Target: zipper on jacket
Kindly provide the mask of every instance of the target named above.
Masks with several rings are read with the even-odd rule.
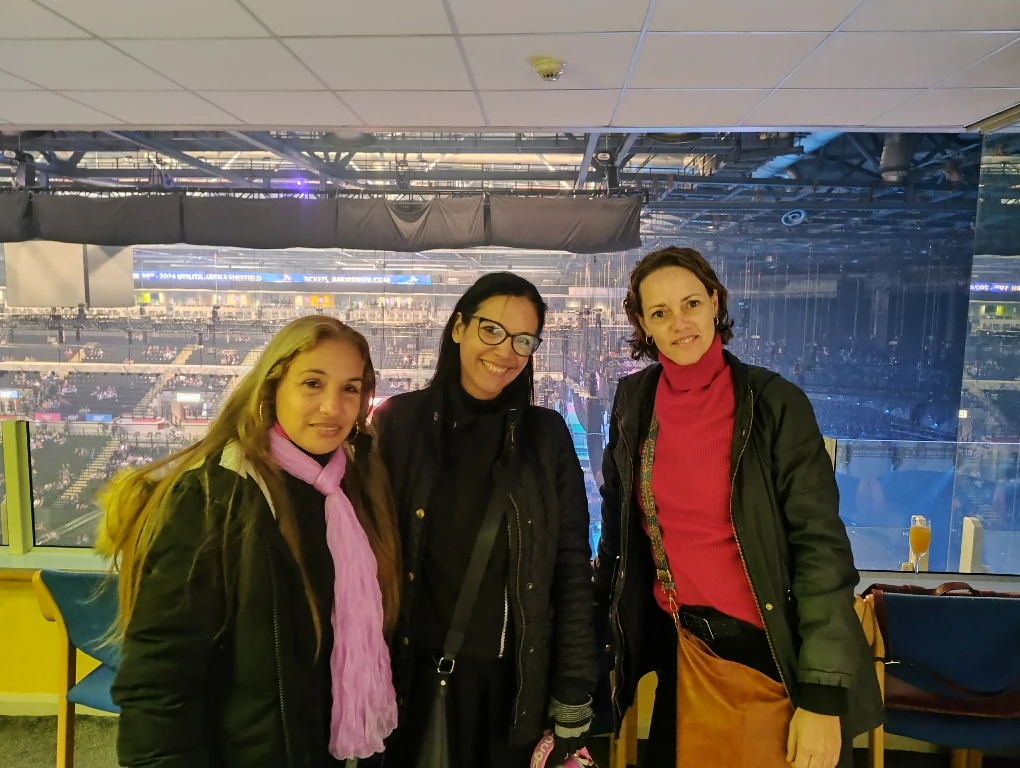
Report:
[[[515,727],[518,720],[520,698],[523,688],[523,671],[522,658],[524,650],[524,642],[526,626],[526,622],[520,590],[522,552],[523,547],[520,511],[511,493],[510,500],[514,509],[518,532],[518,551],[516,573],[516,589],[517,601],[521,616],[521,637],[520,646],[516,661],[517,665],[518,685],[514,705],[514,718],[513,723]]]
[[[729,503],[730,521],[744,573],[753,595],[756,609],[765,632],[772,657],[788,696],[792,695],[791,691],[777,657],[764,615],[761,610],[758,595],[748,570],[736,524],[733,509],[733,496],[736,478],[740,462],[749,442],[753,423],[754,405],[753,390],[749,389],[750,405],[750,415],[743,444],[733,469]]]
[[[614,649],[614,657],[615,678],[612,697],[614,708],[621,723],[625,713],[620,705],[618,694],[623,685],[623,662],[625,647],[625,642],[623,629],[619,614],[619,601],[622,596],[623,585],[625,576],[626,558],[629,534],[629,519],[623,520],[624,493],[621,487],[620,553],[618,556],[616,584],[611,586],[611,609],[618,631],[618,647]],[[626,493],[633,494],[633,454],[621,423],[620,436],[624,444],[628,458],[631,462],[631,481]],[[624,406],[621,402],[621,412]]]
[[[501,634],[500,644],[498,658],[502,659],[504,657],[509,614],[508,586],[504,584],[504,616]]]
[[[270,577],[272,596],[273,629],[274,649],[277,669],[278,683],[278,693],[280,701],[280,706],[285,752],[288,764],[292,764],[292,752],[290,742],[290,735],[287,723],[287,715],[284,694],[282,655],[280,636],[278,608],[278,593],[276,575],[269,544],[263,537],[262,541],[268,558],[268,571]]]

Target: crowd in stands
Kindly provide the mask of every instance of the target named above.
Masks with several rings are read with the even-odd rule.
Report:
[[[175,391],[185,389],[190,390],[221,391],[227,387],[232,377],[228,376],[217,376],[193,374],[175,374],[164,383],[163,389]]]
[[[30,435],[30,456],[32,460],[34,527],[37,544],[56,546],[91,546],[94,534],[94,525],[75,525],[97,512],[95,494],[120,471],[150,463],[186,445],[183,434],[173,431],[160,436],[129,434],[114,427],[102,436],[69,434],[59,430],[33,426]],[[85,475],[103,447],[111,438],[119,441],[113,452],[101,465]],[[71,498],[62,498],[75,481],[85,480],[85,486]]]

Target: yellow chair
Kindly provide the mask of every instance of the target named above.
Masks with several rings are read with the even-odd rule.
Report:
[[[117,604],[116,578],[107,583],[105,574],[45,570],[34,573],[32,583],[44,619],[56,623],[59,631],[60,650],[58,675],[57,752],[56,768],[73,768],[75,704],[79,704],[106,712],[119,713],[119,709],[110,699],[110,689],[119,659],[119,648],[102,642],[116,618]],[[77,680],[77,653],[78,649],[101,663],[81,680]]]

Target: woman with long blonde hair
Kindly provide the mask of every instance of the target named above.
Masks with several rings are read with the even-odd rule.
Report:
[[[375,452],[367,418],[376,384],[366,338],[334,318],[310,315],[282,327],[230,397],[202,440],[175,454],[113,481],[105,496],[106,514],[99,544],[119,572],[120,610],[114,636],[122,642],[122,660],[111,692],[121,711],[117,752],[122,766],[319,767],[378,753],[397,720],[387,643],[398,610],[399,552],[387,475]]]

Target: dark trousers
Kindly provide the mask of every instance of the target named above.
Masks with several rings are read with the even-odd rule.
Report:
[[[677,679],[677,632],[671,616],[663,610],[657,610],[650,616],[646,626],[645,645],[654,661],[658,679],[648,740],[643,765],[652,767],[676,765]],[[749,631],[736,637],[719,639],[706,643],[720,658],[749,666],[778,682],[782,681],[764,630],[755,630],[749,626]],[[852,739],[844,733],[840,760],[837,768],[848,768],[852,766]]]
[[[449,736],[454,768],[528,768],[535,745],[511,747],[508,742],[516,689],[515,665],[512,659],[488,660],[458,658],[451,679],[447,697]],[[415,768],[434,700],[436,663],[429,654],[418,658],[415,668],[405,720],[387,746],[385,765],[397,768]]]

